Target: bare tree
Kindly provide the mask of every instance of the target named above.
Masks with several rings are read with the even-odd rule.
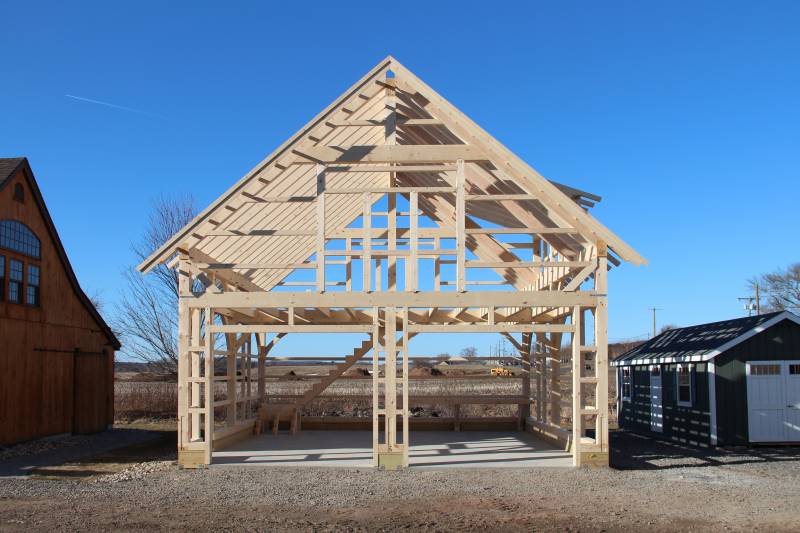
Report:
[[[678,326],[673,324],[665,324],[660,328],[659,333],[664,333],[671,330],[676,329],[678,329]]]
[[[474,361],[477,357],[477,349],[473,346],[469,346],[462,349],[460,353],[461,356],[470,361]]]
[[[124,272],[126,284],[116,310],[113,322],[115,331],[119,332],[123,339],[123,353],[148,364],[163,372],[176,373],[178,358],[177,339],[178,271],[163,264],[158,264],[149,275],[143,276],[132,267]],[[132,245],[132,251],[141,262],[166,242],[169,238],[192,220],[197,212],[194,199],[188,196],[180,198],[159,198],[155,200],[148,220],[148,224],[141,241]]]
[[[800,262],[789,265],[785,270],[780,269],[771,273],[764,274],[749,281],[750,288],[755,289],[756,283],[766,298],[766,304],[762,306],[762,310],[769,312],[787,310],[795,312],[800,311]]]
[[[436,356],[437,361],[440,363],[446,363],[451,357],[449,353],[441,353]]]

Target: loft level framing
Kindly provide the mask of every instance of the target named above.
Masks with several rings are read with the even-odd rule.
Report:
[[[521,424],[568,442],[576,464],[587,458],[607,462],[607,298],[607,271],[624,261],[640,265],[645,259],[587,213],[600,197],[547,180],[495,140],[394,59],[386,58],[140,265],[144,273],[163,263],[178,270],[180,285],[179,326],[179,449],[182,464],[209,464],[213,451],[255,431],[278,430],[281,420],[290,420],[292,431],[300,430],[302,409],[361,359],[372,357],[374,461],[376,466],[407,466],[409,441],[408,346],[419,333],[497,332],[511,341],[527,369],[519,404]],[[362,333],[366,338],[305,393],[297,397],[268,397],[264,383],[265,366],[273,348],[285,335],[337,333]],[[571,382],[572,423],[563,428],[561,401]],[[565,335],[571,340],[571,367],[562,366],[558,353]],[[589,397],[602,399],[597,405],[586,405]],[[257,379],[250,379],[255,359]]]

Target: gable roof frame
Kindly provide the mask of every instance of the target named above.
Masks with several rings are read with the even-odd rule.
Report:
[[[572,192],[563,190],[540,175],[415,76],[392,57],[388,56],[294,135],[243,177],[216,201],[139,265],[138,269],[146,274],[159,262],[169,258],[186,239],[217,210],[236,198],[255,177],[268,184],[259,174],[286,155],[302,157],[304,150],[297,145],[305,140],[320,141],[311,135],[318,126],[327,124],[331,115],[342,110],[342,104],[357,95],[369,84],[390,70],[395,74],[395,83],[407,85],[429,102],[433,102],[444,114],[440,119],[453,134],[464,137],[461,142],[474,141],[477,148],[490,154],[493,165],[499,168],[504,161],[506,168],[500,170],[520,184],[525,189],[536,191],[535,196],[540,196],[546,208],[568,222],[592,244],[604,242],[624,259],[637,264],[646,262],[640,255],[584,211],[576,201]],[[328,148],[323,145],[317,145],[318,148]]]

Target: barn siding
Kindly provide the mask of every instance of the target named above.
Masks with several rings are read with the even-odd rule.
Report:
[[[41,259],[35,262],[41,266],[41,305],[36,307],[0,301],[0,424],[0,444],[8,444],[75,430],[76,424],[81,431],[99,431],[113,423],[113,367],[114,353],[108,338],[76,293],[30,187],[21,169],[0,192],[0,219],[19,220],[30,228],[41,241]],[[22,183],[25,190],[25,204],[14,201],[12,196],[15,183]],[[82,362],[86,355],[72,355],[76,348],[84,352],[107,353],[91,362]],[[21,256],[12,252],[0,249],[5,258]],[[76,391],[79,401],[76,411]]]
[[[745,445],[749,443],[746,374],[745,361],[759,361],[793,359],[800,359],[800,324],[785,320],[756,335],[716,357],[715,361],[716,367],[717,431],[719,445]]]
[[[705,364],[696,364],[695,369],[695,393],[692,407],[677,406],[676,389],[676,365],[661,365],[662,390],[663,432],[651,432],[651,411],[650,378],[649,370],[647,366],[634,367],[633,380],[633,396],[631,402],[623,402],[620,423],[622,427],[684,444],[699,445],[708,445],[710,441],[710,410],[709,406],[707,368]]]
[[[620,421],[621,426],[639,431],[650,431],[650,401],[649,372],[647,367],[633,367],[632,380],[632,396],[630,401],[623,400]]]

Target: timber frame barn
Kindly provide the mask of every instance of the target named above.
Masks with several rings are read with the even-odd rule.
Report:
[[[561,441],[572,451],[573,463],[608,463],[607,270],[623,261],[643,265],[644,258],[586,212],[599,197],[546,180],[392,57],[387,57],[142,263],[138,268],[145,274],[162,262],[179,272],[179,462],[188,467],[211,464],[213,451],[288,419],[294,432],[300,426],[300,409],[368,353],[372,361],[373,462],[376,467],[392,468],[409,464],[409,340],[421,333],[498,332],[512,341],[527,372],[523,395],[516,399],[528,428]],[[328,334],[363,333],[366,339],[305,394],[294,398],[266,398],[263,368],[271,350],[283,336],[303,333]],[[561,403],[569,384],[561,383],[559,348],[565,333],[571,337],[572,428],[562,428]],[[298,272],[312,276],[311,281],[289,281]],[[250,377],[254,363],[258,370],[256,384]],[[385,202],[385,212],[374,209],[377,201]]]

